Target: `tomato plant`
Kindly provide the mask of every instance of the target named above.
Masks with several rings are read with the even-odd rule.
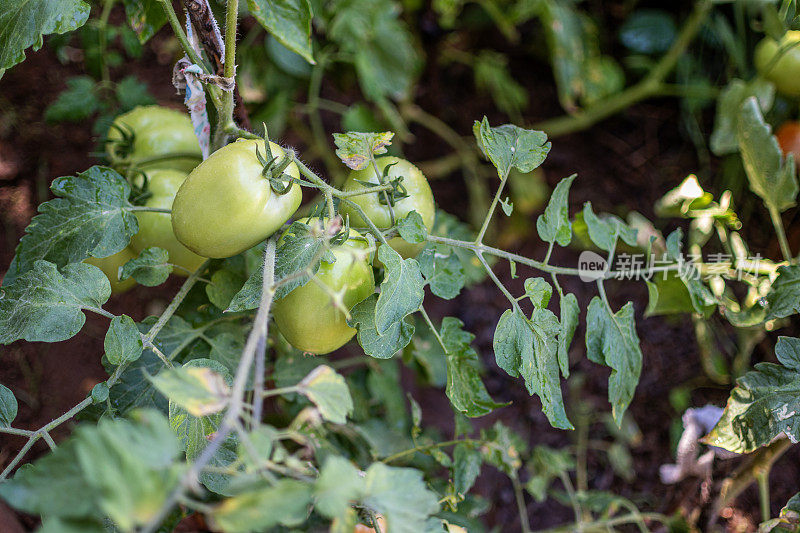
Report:
[[[87,157],[106,158],[51,181],[52,199],[28,183],[0,196],[2,203],[37,192],[44,199],[22,235],[0,286],[0,342],[23,360],[30,342],[98,348],[79,400],[43,423],[30,422],[30,411],[54,412],[33,394],[41,381],[0,387],[0,433],[4,437],[0,497],[15,510],[40,517],[46,531],[346,531],[404,532],[565,531],[667,530],[714,531],[748,485],[759,489],[759,531],[797,530],[799,487],[770,484],[769,472],[799,441],[800,341],[795,331],[800,298],[796,229],[798,123],[772,128],[796,113],[798,16],[794,2],[725,5],[697,0],[688,12],[621,5],[599,18],[595,6],[557,0],[406,3],[377,0],[308,1],[194,0],[138,2],[103,0],[95,17],[84,0],[10,1],[0,16],[0,76],[45,42],[57,61],[82,62],[86,75],[73,77],[43,115],[50,123],[73,122],[108,136]],[[670,97],[680,99],[660,123],[687,137],[676,162],[654,169],[662,131],[648,126],[619,138]],[[637,167],[621,182],[591,174],[597,162],[572,160],[566,148],[586,141],[598,158],[633,150]],[[668,173],[667,192],[651,207],[625,213],[616,193]],[[700,375],[665,392],[676,345],[697,345],[697,361],[679,361]],[[188,113],[161,106],[128,71],[156,72],[160,94],[182,93]],[[552,88],[515,79],[515,65],[546,60]],[[449,75],[471,89],[468,107],[452,93],[434,100],[430,89]],[[697,492],[671,508],[654,501],[655,486],[682,483],[680,489]],[[661,337],[645,336],[660,315],[681,315]],[[676,463],[641,469],[644,459],[670,453],[675,442]],[[563,108],[563,116],[531,121],[547,105]],[[715,457],[739,456],[736,468],[715,468]],[[449,120],[486,105],[469,124]],[[452,100],[456,114],[424,109]],[[551,178],[566,167],[589,175]],[[563,142],[558,137],[590,128],[592,133]],[[157,66],[180,52],[170,73]],[[0,97],[1,117],[17,120]],[[182,275],[179,286],[164,283],[172,272]],[[659,406],[641,404],[662,390]],[[602,122],[620,112],[616,129]],[[660,480],[636,478],[657,469]],[[39,164],[35,184],[50,170]],[[649,97],[653,107],[631,108]],[[143,68],[126,68],[137,56]]]
[[[172,224],[178,240],[191,250],[205,257],[230,257],[250,248],[271,235],[298,209],[302,196],[300,187],[293,182],[300,174],[289,156],[276,143],[270,143],[269,153],[263,141],[240,140],[220,149],[191,172],[176,194],[172,214]],[[285,168],[278,160],[289,159]],[[263,159],[271,153],[270,162]]]

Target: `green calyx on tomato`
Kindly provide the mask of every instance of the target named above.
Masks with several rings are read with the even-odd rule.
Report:
[[[191,121],[187,115],[175,110],[158,106],[140,106],[117,117],[109,130],[106,143],[109,158],[113,167],[164,168],[171,168],[188,172],[202,159],[202,152],[195,134]]]
[[[794,160],[796,165],[800,168],[800,122],[794,121],[787,121],[777,130],[776,135],[781,150],[785,156],[793,155]]]
[[[408,215],[411,211],[415,211],[421,215],[424,224],[428,231],[432,230],[435,217],[435,207],[432,192],[425,176],[419,169],[407,160],[391,156],[376,158],[377,174],[372,164],[361,170],[351,172],[342,188],[345,192],[383,184],[394,184],[392,191],[363,194],[350,198],[379,229],[389,229],[392,225],[392,213],[395,221]],[[416,257],[424,247],[424,243],[409,243],[398,236],[389,240],[388,244],[404,258]],[[367,223],[356,209],[344,202],[341,207],[341,214],[349,216],[351,225],[358,227],[367,227]]]
[[[800,30],[787,31],[779,41],[766,37],[756,45],[754,59],[755,65],[759,73],[774,84],[778,92],[791,97],[800,97]]]
[[[135,258],[137,255],[131,248],[127,247],[121,251],[108,257],[102,258],[89,257],[83,262],[97,267],[101,269],[110,282],[111,290],[113,294],[117,294],[125,292],[135,286],[136,282],[133,278],[129,278],[123,281],[119,279],[119,272],[121,267],[130,260]]]
[[[331,252],[335,259],[332,263],[322,260],[314,278],[273,303],[273,316],[278,329],[290,344],[303,351],[318,354],[326,354],[343,346],[356,334],[356,330],[347,324],[347,316],[342,307],[349,311],[358,303],[370,296],[376,288],[370,258],[369,242],[355,230],[349,230],[346,240],[338,239],[339,243],[331,246]],[[340,306],[335,305],[333,294],[341,296]],[[300,222],[309,223],[307,218]],[[332,238],[331,243],[338,241]]]
[[[172,209],[172,225],[178,240],[191,250],[204,257],[223,258],[238,254],[265,240],[279,229],[299,207],[302,197],[300,186],[293,181],[299,179],[299,171],[293,162],[288,163],[280,174],[291,178],[282,195],[274,190],[274,180],[264,176],[264,167],[257,154],[278,154],[277,161],[282,161],[285,154],[280,146],[270,141],[268,153],[264,140],[241,139],[218,150],[191,172],[177,193]]]
[[[148,247],[159,247],[165,249],[169,254],[169,261],[177,267],[173,271],[177,275],[187,276],[194,272],[206,259],[194,253],[179,242],[173,231],[170,214],[166,213],[146,212],[135,212],[139,225],[139,232],[131,238],[131,246],[137,253]],[[171,208],[177,192],[188,175],[184,172],[172,169],[152,169],[144,172],[148,196],[143,206],[158,208]]]

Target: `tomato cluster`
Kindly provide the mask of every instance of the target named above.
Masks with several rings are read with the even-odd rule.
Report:
[[[108,133],[108,153],[112,165],[125,172],[145,207],[171,209],[171,213],[136,211],[139,227],[128,248],[110,258],[86,260],[104,270],[115,292],[125,291],[135,284],[132,280],[118,281],[120,267],[148,246],[166,249],[176,274],[189,275],[208,258],[227,258],[248,250],[278,231],[299,208],[302,198],[299,171],[292,154],[274,143],[244,138],[222,147],[203,161],[190,119],[180,112],[156,106],[139,107],[117,118]],[[299,350],[320,354],[334,351],[352,339],[356,331],[346,323],[349,310],[376,290],[369,241],[354,229],[350,228],[340,233],[312,279],[273,302],[273,314],[278,331]],[[389,184],[393,187],[350,197],[351,204],[343,201],[340,211],[352,227],[368,228],[364,215],[380,230],[390,229],[396,221],[416,210],[429,232],[434,226],[435,207],[431,189],[423,173],[411,163],[398,157],[381,157],[365,169],[351,172],[342,190],[349,191]],[[405,258],[415,257],[424,245],[407,242],[396,235],[387,243]],[[320,219],[301,219],[301,223],[318,226]],[[322,220],[330,228],[331,221]]]

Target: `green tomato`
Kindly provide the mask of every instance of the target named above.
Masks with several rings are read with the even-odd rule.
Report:
[[[427,230],[431,231],[434,225],[435,211],[433,196],[426,177],[419,169],[407,160],[387,155],[376,160],[378,170],[383,174],[386,167],[392,165],[388,171],[387,181],[403,176],[402,184],[409,196],[395,201],[393,208],[395,219],[403,218],[412,211],[419,213]],[[391,219],[389,206],[385,201],[383,193],[371,193],[352,197],[352,201],[359,205],[369,219],[380,229],[387,229],[391,227]],[[362,189],[366,186],[361,182],[379,184],[380,180],[371,164],[366,169],[351,172],[343,187],[344,191]],[[404,258],[416,257],[424,247],[424,243],[410,243],[398,236],[389,240],[388,244]],[[343,215],[349,215],[351,225],[358,227],[367,227],[368,225],[357,211],[343,202],[340,210]]]
[[[283,195],[273,191],[269,180],[262,175],[263,167],[256,155],[257,146],[262,157],[267,158],[264,140],[247,140],[241,139],[218,150],[191,172],[177,193],[172,209],[172,225],[178,240],[191,250],[204,257],[223,258],[239,254],[264,240],[277,231],[299,207],[302,197],[300,186],[294,182]],[[299,178],[299,172],[295,163],[290,163],[283,172],[294,178]],[[270,141],[272,155],[280,160],[284,153],[283,149]]]
[[[800,97],[800,31],[787,31],[779,42],[767,36],[756,46],[754,60],[758,72],[766,79],[774,83],[778,92],[791,97]]]
[[[194,253],[179,242],[173,231],[170,214],[166,213],[144,212],[135,212],[139,225],[139,232],[131,238],[131,246],[137,253],[146,248],[155,246],[165,249],[169,254],[169,262],[180,268],[173,269],[175,274],[187,276],[194,272],[206,259]],[[187,173],[172,169],[153,169],[146,172],[148,180],[148,190],[151,194],[144,205],[148,207],[171,209],[176,193],[187,177]]]
[[[345,313],[333,305],[331,294],[344,290],[343,301],[348,310],[372,294],[376,290],[372,267],[369,262],[367,241],[355,230],[351,230],[349,239],[331,250],[336,259],[333,263],[321,262],[316,278],[297,288],[273,304],[273,316],[278,329],[288,342],[298,349],[317,354],[324,354],[334,351],[348,342],[357,332],[347,324]],[[328,288],[327,292],[320,284]]]
[[[107,148],[112,165],[116,167],[128,165],[133,165],[143,169],[152,168],[171,168],[188,172],[202,159],[202,153],[189,116],[173,109],[157,106],[140,106],[117,117],[108,133]],[[167,155],[173,153],[181,153],[196,154],[192,157],[159,160],[151,163],[144,162],[145,160]]]
[[[135,286],[136,282],[133,278],[129,278],[123,281],[119,280],[119,269],[128,261],[136,257],[136,253],[127,246],[121,251],[108,257],[102,258],[89,257],[83,262],[97,267],[101,269],[110,282],[112,294],[117,294],[125,292]]]

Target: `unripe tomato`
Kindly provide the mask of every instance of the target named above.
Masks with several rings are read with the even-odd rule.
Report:
[[[194,272],[206,259],[194,253],[179,242],[173,231],[170,214],[166,213],[144,212],[135,212],[139,225],[139,232],[131,238],[131,246],[137,253],[146,248],[155,246],[165,249],[169,254],[169,262],[178,267],[172,271],[180,276],[187,276]],[[181,185],[188,175],[184,172],[171,169],[153,169],[146,172],[148,180],[148,190],[151,194],[143,204],[148,207],[171,208],[176,194]]]
[[[800,169],[800,122],[794,121],[786,121],[777,131],[776,135],[780,148],[785,155],[793,154],[795,163]]]
[[[133,258],[137,257],[136,253],[128,247],[121,251],[108,257],[102,258],[89,257],[83,262],[97,267],[101,269],[110,282],[112,293],[117,294],[125,292],[135,286],[136,282],[133,278],[129,278],[123,281],[119,281],[119,268]]]
[[[144,169],[157,167],[178,169],[188,172],[202,159],[202,153],[189,116],[173,109],[157,106],[139,106],[115,119],[108,133],[107,149],[112,166],[133,165]],[[150,163],[142,162],[147,159],[167,155],[173,153],[195,153],[195,157],[185,158],[165,159]]]
[[[276,232],[299,207],[302,197],[300,186],[294,182],[283,195],[273,191],[270,180],[262,175],[263,166],[256,155],[257,146],[261,156],[267,158],[264,140],[247,140],[241,139],[218,150],[193,170],[178,191],[172,209],[172,223],[175,234],[180,242],[196,253],[205,257],[220,258],[229,257],[247,250]],[[295,163],[290,163],[282,173],[293,178],[299,178],[299,172]],[[284,155],[283,149],[270,141],[271,154],[279,161]]]
[[[777,91],[787,96],[800,97],[800,31],[787,31],[779,42],[767,36],[756,46],[754,60],[758,72],[766,79],[774,83]],[[776,57],[780,52],[780,57],[776,59]]]
[[[368,242],[357,232],[351,229],[349,239],[339,246],[333,246],[331,250],[336,259],[334,263],[321,262],[316,275],[317,281],[311,280],[304,285],[296,288],[282,298],[275,301],[273,308],[273,315],[278,329],[290,344],[301,350],[317,354],[324,354],[334,351],[348,342],[357,332],[347,324],[345,312],[333,305],[330,293],[320,286],[317,282],[324,285],[333,293],[344,289],[343,303],[348,310],[372,294],[376,290],[372,267],[367,256]]]
[[[419,213],[428,231],[433,228],[435,216],[435,207],[432,193],[426,177],[419,169],[407,160],[387,155],[376,160],[378,170],[383,174],[386,167],[390,165],[387,175],[386,182],[403,176],[401,184],[405,189],[408,197],[396,200],[392,209],[396,220],[404,217],[413,210]],[[392,226],[389,206],[383,193],[371,193],[352,197],[352,201],[360,206],[366,215],[380,229],[386,229]],[[379,184],[380,180],[371,164],[364,169],[351,172],[343,187],[344,191],[360,189],[366,186],[361,182]],[[388,244],[404,258],[415,257],[424,248],[424,243],[409,243],[398,236],[389,240]],[[349,216],[351,225],[358,227],[368,227],[366,223],[357,211],[347,204],[341,203],[341,213]]]

